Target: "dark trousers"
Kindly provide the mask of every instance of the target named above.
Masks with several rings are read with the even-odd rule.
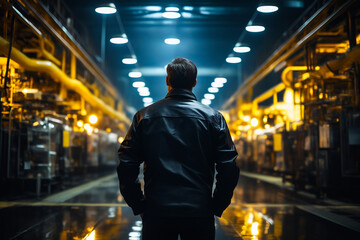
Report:
[[[215,240],[215,232],[214,217],[156,217],[146,216],[143,218],[142,239],[145,240],[178,240],[178,236],[180,235],[181,240]]]

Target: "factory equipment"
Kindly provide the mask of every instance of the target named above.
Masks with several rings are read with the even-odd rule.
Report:
[[[284,181],[289,181],[294,184],[294,188],[312,191],[320,197],[328,195],[353,196],[355,189],[359,189],[360,177],[360,103],[359,99],[360,25],[360,6],[358,1],[339,1],[333,0],[320,5],[305,14],[302,22],[292,29],[293,35],[261,66],[245,82],[223,107],[231,114],[229,123],[239,154],[238,163],[242,168],[252,171],[282,176]],[[273,88],[261,92],[261,82],[278,82]]]
[[[118,147],[118,138],[124,136],[127,126],[130,122],[123,110],[124,102],[122,98],[91,56],[93,52],[88,44],[73,27],[73,19],[68,10],[58,1],[12,1],[0,0],[0,72],[1,110],[0,133],[0,166],[1,176],[0,185],[2,192],[17,191],[33,191],[39,196],[44,189],[50,192],[52,186],[71,176],[109,167],[113,168],[116,164],[116,151]]]

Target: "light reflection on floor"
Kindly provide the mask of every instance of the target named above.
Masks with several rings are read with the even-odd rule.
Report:
[[[118,183],[116,179],[112,179],[100,185],[62,203],[29,202],[25,203],[5,202],[0,203],[0,239],[39,239],[47,239],[66,240],[70,239],[103,240],[122,239],[141,240],[141,220],[139,216],[134,216],[130,208],[125,205],[118,189]],[[359,233],[314,215],[303,206],[310,206],[322,211],[328,209],[332,211],[345,209],[349,213],[358,206],[331,207],[311,205],[293,196],[274,187],[254,180],[242,178],[239,183],[234,193],[234,197],[230,206],[224,213],[222,217],[216,219],[216,240],[240,239],[249,240],[279,240],[296,239],[300,240],[307,239],[344,239],[344,236],[352,236],[347,239],[360,239]]]

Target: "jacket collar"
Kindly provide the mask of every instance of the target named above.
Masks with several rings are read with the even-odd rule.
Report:
[[[179,88],[175,88],[171,90],[170,90],[166,96],[165,98],[171,98],[188,99],[197,100],[195,96],[190,90]]]

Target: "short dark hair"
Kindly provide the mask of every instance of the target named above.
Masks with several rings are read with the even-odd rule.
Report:
[[[196,81],[197,73],[197,68],[195,64],[191,61],[185,58],[176,57],[173,61],[168,64],[166,69],[170,86],[174,88],[182,88],[191,90],[193,87]]]

